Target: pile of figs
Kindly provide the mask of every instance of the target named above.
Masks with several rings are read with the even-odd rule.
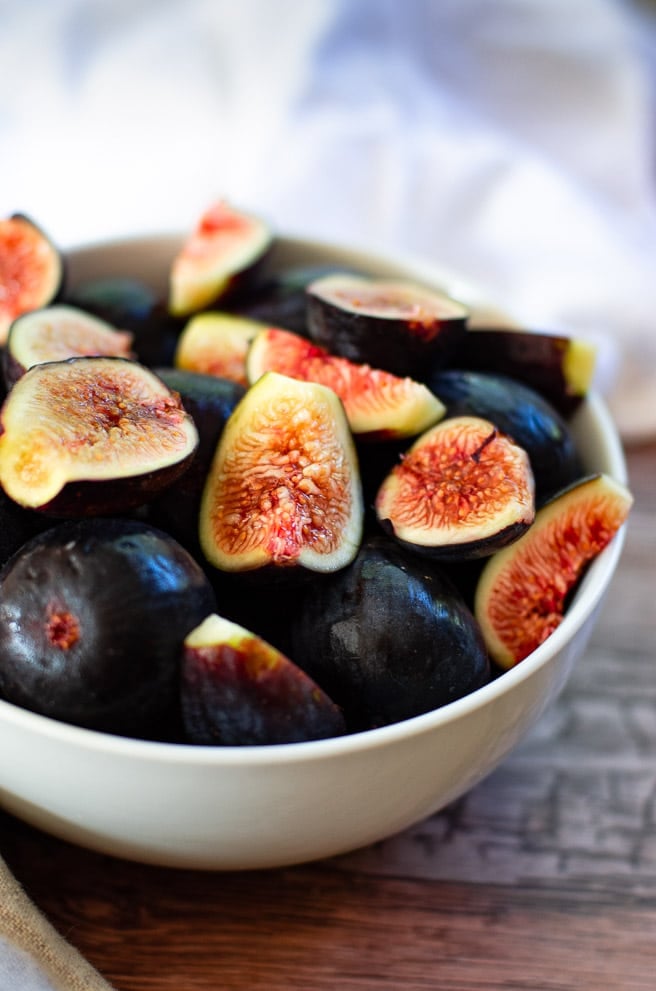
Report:
[[[167,299],[130,273],[68,286],[65,257],[32,220],[20,214],[0,221],[0,341],[4,390],[0,415],[0,698],[61,721],[118,735],[203,745],[235,746],[301,742],[368,730],[432,711],[478,689],[527,657],[556,629],[586,568],[623,525],[632,499],[626,486],[604,474],[585,474],[569,423],[591,384],[595,354],[586,342],[552,334],[472,326],[466,306],[432,287],[327,265],[274,269],[267,264],[276,237],[262,220],[220,201],[205,212],[171,261]]]

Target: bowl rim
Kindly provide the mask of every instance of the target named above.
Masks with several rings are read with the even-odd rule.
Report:
[[[626,534],[625,523],[611,542],[592,563],[585,575],[563,620],[546,641],[521,662],[474,691],[439,708],[389,725],[326,739],[294,743],[242,746],[202,745],[180,742],[167,742],[124,737],[66,723],[24,708],[0,698],[0,721],[59,743],[82,747],[90,751],[165,764],[232,766],[238,768],[284,765],[333,758],[386,747],[400,741],[423,735],[466,717],[530,678],[567,644],[573,634],[592,613],[605,593],[620,557]],[[332,242],[292,235],[275,236],[278,243],[294,250],[304,246],[354,259],[365,258],[369,266],[379,264],[407,270],[434,283],[454,283],[469,293],[469,284],[456,273],[406,252],[392,255],[355,246],[347,247]],[[627,483],[627,470],[622,444],[609,410],[600,395],[592,389],[584,401],[591,411],[604,440],[611,473],[619,482]],[[66,249],[69,256],[144,246],[154,243],[173,246],[185,236],[179,232],[155,232],[88,242]],[[475,287],[471,287],[471,298],[482,299]]]

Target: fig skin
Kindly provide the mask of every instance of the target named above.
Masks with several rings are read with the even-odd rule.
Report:
[[[350,730],[357,731],[393,723],[436,709],[481,687],[489,680],[490,668],[480,629],[466,603],[442,569],[423,563],[383,536],[366,540],[352,566],[320,582],[304,599],[303,608],[291,619],[290,656],[343,708]]]
[[[489,420],[502,432],[510,436],[528,454],[535,481],[536,505],[540,506],[554,494],[582,477],[584,473],[579,453],[569,426],[563,417],[535,390],[508,376],[485,372],[475,372],[459,369],[444,369],[431,374],[428,385],[446,407],[446,418],[463,415],[477,416]]]
[[[7,563],[0,574],[0,694],[10,702],[61,721],[118,735],[166,738],[177,724],[179,660],[184,636],[216,606],[214,594],[202,569],[172,537],[138,521],[107,518],[64,522],[31,540]]]
[[[248,630],[213,613],[185,638],[181,670],[181,703],[184,732],[187,740],[194,744],[238,746],[294,743],[340,736],[346,732],[344,717],[339,709],[318,685],[280,651]]]

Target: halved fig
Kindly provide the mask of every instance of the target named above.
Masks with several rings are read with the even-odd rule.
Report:
[[[295,611],[291,621],[291,657],[343,708],[350,730],[364,730],[410,718],[450,703],[484,685],[489,679],[490,667],[483,639],[474,617],[444,571],[433,565],[430,569],[386,537],[367,538],[352,565],[318,583],[304,598],[303,608]]]
[[[243,627],[215,613],[210,615],[185,638],[181,669],[181,703],[184,732],[189,742],[204,745],[265,745],[300,742],[344,735],[346,728],[342,712],[313,680],[275,647]]]
[[[580,457],[569,425],[553,406],[534,389],[506,375],[457,369],[436,370],[429,378],[428,385],[446,406],[447,416],[471,415],[488,419],[501,431],[512,437],[528,453],[535,480],[537,506],[543,504],[554,494],[583,476],[583,471]]]
[[[32,366],[46,362],[62,360],[72,357],[99,355],[116,357],[133,358],[132,346],[133,336],[130,332],[118,330],[100,319],[74,307],[61,304],[54,304],[19,316],[11,325],[3,357],[3,365],[6,383],[10,387]]]
[[[255,320],[217,311],[198,314],[190,319],[180,335],[174,357],[174,365],[182,370],[229,379],[243,385],[248,385],[246,366],[247,353],[252,340],[266,326]]]
[[[55,299],[61,290],[64,276],[64,266],[61,254],[44,232],[26,216],[17,214],[0,221],[0,345],[5,343],[10,326],[14,319],[23,313],[48,305]]]
[[[238,210],[221,200],[207,209],[173,261],[170,274],[169,310],[175,316],[185,316],[203,309],[216,302],[248,275],[252,275],[254,267],[263,257],[272,243],[272,232],[263,220]]]
[[[331,572],[348,565],[358,551],[362,533],[363,507],[355,448],[341,402],[332,390],[319,384],[303,382],[269,371],[252,386],[233,412],[224,429],[204,488],[200,516],[200,544],[209,563],[224,571],[243,572],[266,568],[299,568],[317,572]]]
[[[177,395],[171,392],[161,379],[136,362],[122,358],[82,357],[35,365],[16,382],[0,411],[0,483],[8,496],[21,505],[54,515],[77,516],[118,513],[143,504],[186,470],[198,444],[198,431]]]
[[[385,479],[376,497],[375,507],[380,524],[400,542],[415,551],[445,560],[457,560],[486,556],[518,538],[532,524],[535,514],[533,475],[526,452],[490,422],[479,417],[454,417],[443,421],[422,435]]]
[[[508,669],[524,659],[543,642],[561,623],[572,594],[589,563],[608,545],[627,518],[632,502],[631,493],[624,485],[603,473],[582,480],[561,493],[538,511],[534,524],[520,540],[492,557],[485,565],[478,582],[475,597],[475,614],[481,627],[491,657],[502,669]]]
[[[364,435],[369,439],[389,439],[417,435],[439,420],[444,414],[444,406],[424,385],[409,378],[401,378],[391,373],[330,354],[327,350],[296,334],[279,328],[262,329],[252,343],[247,358],[247,371],[249,380],[254,383],[265,371],[275,371],[293,378],[322,384],[332,388],[343,402],[350,427],[354,434]]]
[[[307,312],[309,334],[313,340],[333,353],[357,362],[367,363],[400,376],[409,376],[423,380],[432,367],[440,367],[452,352],[458,340],[465,331],[468,312],[466,307],[443,293],[403,280],[386,280],[340,274],[334,274],[315,280],[307,288],[308,305]]]
[[[596,347],[591,341],[553,333],[516,329],[470,327],[460,340],[453,361],[454,366],[471,370],[500,373],[520,381],[534,389],[550,402],[561,415],[568,417],[576,410],[590,389],[596,365]]]

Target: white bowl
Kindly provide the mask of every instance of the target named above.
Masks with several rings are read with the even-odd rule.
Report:
[[[619,558],[624,536],[622,531],[588,571],[562,624],[531,656],[487,686],[436,711],[394,725],[346,737],[315,742],[264,747],[226,748],[154,743],[116,737],[66,725],[0,701],[0,802],[6,810],[51,834],[101,852],[158,865],[214,869],[268,868],[307,861],[351,850],[393,834],[444,807],[489,774],[522,739],[563,686],[576,659],[582,654]],[[158,236],[86,247],[69,253],[70,284],[95,276],[132,274],[165,289],[169,266],[180,238]],[[374,272],[410,276],[443,288],[481,312],[485,305],[471,288],[451,274],[413,262],[397,262],[299,240],[281,239],[274,252],[275,265],[326,262],[351,265]],[[602,401],[592,395],[576,414],[573,427],[588,470],[606,472],[625,482],[625,463],[616,430]]]

